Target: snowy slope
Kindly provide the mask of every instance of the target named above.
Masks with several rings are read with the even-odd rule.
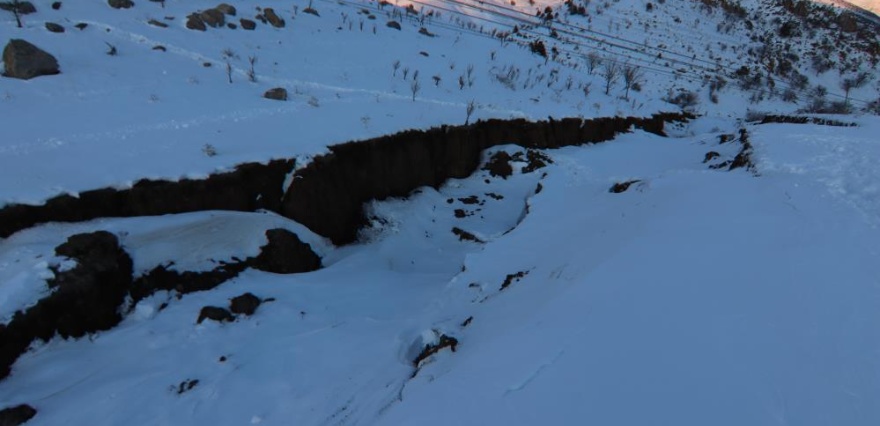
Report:
[[[776,1],[742,0],[753,27],[699,1],[625,2],[583,2],[588,16],[570,15],[560,2],[422,0],[382,6],[373,1],[233,1],[240,17],[253,17],[257,7],[273,7],[287,22],[286,28],[188,30],[185,15],[217,4],[206,0],[139,2],[129,10],[113,10],[102,0],[66,0],[58,11],[42,0],[20,30],[9,13],[0,15],[0,40],[23,37],[59,57],[63,74],[26,81],[1,78],[0,204],[40,204],[52,196],[106,187],[126,188],[140,179],[198,178],[245,162],[297,157],[301,166],[333,144],[405,130],[491,118],[642,116],[681,108],[663,99],[693,91],[700,119],[667,128],[667,138],[635,130],[606,143],[544,151],[554,162],[530,173],[521,162],[506,180],[479,169],[473,176],[368,205],[371,224],[358,243],[338,248],[296,222],[271,213],[205,212],[36,226],[0,240],[0,322],[47,295],[53,267],[73,267],[53,249],[74,234],[104,229],[118,236],[139,274],[161,264],[182,271],[206,271],[224,261],[256,255],[270,228],[289,228],[323,257],[323,270],[284,276],[251,269],[210,291],[185,294],[162,291],[131,305],[119,327],[84,338],[35,343],[0,384],[0,409],[26,403],[39,411],[27,425],[237,425],[590,424],[613,425],[880,425],[880,173],[874,164],[880,153],[880,118],[862,113],[832,117],[857,127],[745,123],[748,113],[791,113],[808,105],[811,87],[826,86],[828,103],[844,99],[839,81],[860,72],[876,72],[870,56],[857,50],[858,38],[827,27],[788,44],[802,58],[793,65],[810,81],[794,102],[782,99],[787,82],[777,76],[778,90],[742,90],[729,74],[744,65],[766,73],[757,34],[776,34],[785,15]],[[221,306],[247,291],[267,300],[254,315],[228,323],[196,322],[202,306]],[[591,51],[607,62],[642,67],[641,90],[628,91],[617,80],[606,95],[601,66],[590,72],[586,57]],[[849,55],[836,68],[819,74],[810,69],[811,42],[824,39]],[[753,170],[709,167],[733,160],[743,147],[738,139],[720,144],[720,135],[737,135],[744,127],[752,145]],[[874,78],[848,99],[858,111],[879,97]],[[458,339],[454,352],[447,348],[414,365],[425,344],[439,344],[442,335]],[[539,39],[559,52],[555,60],[532,53],[527,44]],[[291,93],[286,103],[260,97],[275,86]],[[534,15],[548,5],[559,12],[550,25]],[[526,152],[507,144],[484,152],[484,161],[497,152]],[[712,81],[721,75],[728,81],[712,101]],[[608,192],[613,184],[635,180],[624,193]],[[44,22],[63,24],[64,34],[46,32]],[[255,57],[256,82],[248,81],[249,57]],[[481,242],[461,240],[452,230],[465,230]],[[147,24],[151,18],[169,24],[166,29]],[[422,14],[406,15],[409,3]],[[321,16],[303,12],[311,4]]]

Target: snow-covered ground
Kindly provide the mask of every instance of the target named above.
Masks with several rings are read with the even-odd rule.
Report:
[[[545,26],[520,30],[561,49],[561,61],[547,61],[511,39],[503,43],[489,33],[510,28],[488,20],[557,3],[539,0],[534,5],[484,2],[413,1],[415,8],[441,12],[424,21],[370,1],[311,3],[321,16],[302,12],[309,2],[263,0],[288,22],[285,28],[187,30],[185,15],[217,4],[206,0],[146,2],[126,10],[110,9],[103,0],[67,1],[56,11],[43,1],[18,30],[10,14],[0,15],[0,40],[22,37],[58,56],[63,74],[26,81],[0,78],[0,204],[40,204],[52,196],[104,187],[126,187],[140,179],[198,178],[243,162],[287,158],[307,160],[333,144],[409,129],[466,122],[469,102],[476,106],[471,118],[643,116],[679,108],[662,100],[671,93],[695,91],[701,118],[669,128],[667,138],[636,131],[602,144],[546,151],[553,164],[503,179],[481,170],[470,177],[368,205],[373,224],[357,244],[337,248],[294,221],[269,213],[207,212],[36,226],[0,240],[0,319],[3,323],[47,294],[52,265],[71,266],[53,250],[72,234],[104,229],[114,233],[133,258],[136,274],[171,262],[180,270],[207,270],[222,261],[256,255],[270,227],[292,229],[323,258],[323,270],[283,276],[250,269],[213,290],[181,296],[163,291],[138,302],[118,327],[86,338],[35,343],[0,384],[0,408],[29,403],[39,411],[28,425],[237,425],[590,424],[613,425],[880,425],[880,209],[880,119],[873,115],[837,116],[857,127],[744,123],[747,110],[789,113],[803,106],[772,98],[754,102],[731,81],[712,103],[702,67],[736,69],[756,43],[736,31],[715,31],[728,18],[688,2],[653,2],[654,12],[637,2],[589,2],[590,17],[566,17],[557,41]],[[589,51],[645,67],[641,90],[627,93],[617,81],[606,96],[602,75],[588,72],[582,57]],[[254,315],[225,323],[195,322],[203,305],[222,306],[247,291],[267,300]],[[747,128],[755,170],[710,169],[740,152],[738,140],[719,145],[719,135],[738,133]],[[456,350],[444,349],[414,367],[418,353],[443,335],[458,339]],[[809,78],[838,96],[840,74],[833,71]],[[853,103],[877,98],[877,81],[852,93]],[[275,86],[289,90],[287,103],[262,99],[261,93]],[[566,31],[613,40],[617,45],[592,45]],[[241,16],[252,17],[258,4],[232,1]],[[452,229],[468,231],[483,242],[461,241]],[[638,179],[623,193],[608,192],[613,184]],[[44,30],[47,20],[67,27],[62,35]],[[497,151],[525,151],[517,146],[499,146],[484,153],[484,160]],[[248,57],[255,57],[256,82],[248,81]],[[389,19],[400,20],[401,31],[385,26]],[[148,25],[149,19],[164,21],[168,29]],[[423,24],[435,37],[417,34]],[[710,150],[721,157],[704,163]]]

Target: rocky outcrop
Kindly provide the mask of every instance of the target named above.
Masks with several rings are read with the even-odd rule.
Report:
[[[297,235],[285,229],[272,229],[265,232],[269,242],[262,247],[259,255],[248,263],[255,268],[263,271],[281,274],[287,274],[314,271],[321,268],[321,259],[315,254],[310,245],[301,241]]]
[[[618,117],[588,120],[568,119],[531,122],[524,120],[490,120],[463,126],[445,126],[424,130],[412,130],[368,140],[332,146],[329,154],[315,158],[308,166],[299,170],[286,192],[282,187],[294,165],[294,160],[277,160],[266,164],[250,163],[239,166],[235,171],[213,175],[204,180],[158,181],[142,180],[126,191],[109,188],[83,192],[77,197],[63,195],[50,199],[42,206],[10,205],[0,209],[0,238],[44,222],[73,222],[105,217],[128,217],[210,210],[254,211],[260,209],[276,212],[301,223],[337,244],[345,244],[356,240],[358,232],[366,222],[362,207],[366,201],[406,195],[420,186],[438,187],[448,179],[468,177],[479,166],[482,150],[496,145],[513,143],[527,148],[542,149],[607,141],[633,128],[662,135],[665,122],[686,120],[692,117],[686,114],[659,114],[648,118]]]
[[[134,7],[134,2],[131,0],[108,0],[108,5],[113,8],[116,9],[127,9],[133,7]]]
[[[187,21],[185,25],[188,29],[200,31],[207,31],[207,26],[198,13],[194,13],[187,16]]]
[[[209,319],[218,322],[231,322],[235,320],[235,317],[226,309],[221,307],[209,306],[204,306],[201,310],[197,320],[197,324],[201,324],[205,319]]]
[[[56,277],[48,283],[53,292],[25,311],[17,311],[7,326],[0,330],[0,379],[9,374],[11,366],[35,339],[48,340],[57,334],[65,338],[72,337],[76,338],[92,332],[110,329],[122,320],[119,310],[132,283],[132,260],[119,245],[116,236],[105,231],[99,231],[94,233],[74,235],[56,249],[56,254],[73,259],[77,264],[73,269],[62,271],[55,270]]]
[[[11,39],[4,49],[3,56],[5,71],[4,75],[8,77],[28,80],[37,76],[54,75],[60,73],[59,65],[55,57],[32,44],[24,40],[18,39]]]
[[[260,298],[248,292],[230,299],[230,311],[233,313],[248,316],[253,315],[262,302]]]
[[[367,221],[361,207],[368,200],[407,196],[410,191],[421,186],[438,187],[450,178],[465,178],[479,167],[482,150],[500,144],[515,144],[528,148],[542,149],[601,142],[611,140],[618,134],[634,128],[662,135],[665,122],[686,120],[691,116],[684,114],[659,114],[649,118],[617,117],[588,120],[568,119],[531,122],[522,119],[512,120],[490,120],[459,127],[445,126],[422,131],[413,130],[360,142],[353,142],[331,147],[330,154],[316,158],[306,167],[297,171],[297,177],[285,195],[281,213],[305,225],[315,232],[330,239],[336,244],[346,244],[356,240],[358,232]]]

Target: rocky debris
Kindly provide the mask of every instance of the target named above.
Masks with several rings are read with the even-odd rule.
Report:
[[[530,149],[526,151],[525,157],[526,156],[525,160],[522,159],[522,152],[518,152],[513,156],[513,160],[518,161],[524,161],[528,164],[522,168],[521,172],[526,174],[545,167],[554,162],[547,155],[537,150]]]
[[[740,131],[740,135],[739,140],[741,144],[741,149],[731,163],[728,169],[730,171],[740,168],[744,168],[754,173],[757,171],[751,156],[753,149],[750,142],[748,133],[746,129],[743,127]]]
[[[226,24],[227,28],[234,30],[238,28],[238,25],[234,23],[230,22],[229,22]]]
[[[474,318],[473,316],[470,316],[464,320],[460,325],[463,328],[469,326],[472,322]]]
[[[55,33],[64,33],[66,29],[62,26],[58,24],[50,22],[46,22],[45,24],[45,28],[49,31]]]
[[[208,9],[197,14],[204,24],[213,28],[218,28],[225,25],[225,14],[217,9]]]
[[[27,80],[35,77],[59,74],[60,70],[57,60],[54,56],[42,50],[36,46],[22,39],[13,39],[5,46],[3,53],[3,59],[5,67],[5,76],[13,78],[23,79]]]
[[[147,23],[150,25],[162,28],[167,28],[168,26],[169,25],[165,23],[154,19],[150,19]]]
[[[179,295],[212,289],[221,284],[237,276],[248,267],[245,261],[240,261],[233,263],[224,263],[213,270],[199,272],[187,271],[181,272],[170,269],[170,265],[163,265],[154,268],[147,273],[135,279],[130,292],[133,307],[139,301],[161,290],[176,291]]]
[[[262,300],[253,294],[248,292],[230,299],[230,311],[235,314],[240,314],[248,316],[253,315],[262,302]]]
[[[98,232],[74,235],[55,249],[56,255],[67,257],[77,262],[74,268],[62,271],[54,269],[55,277],[47,282],[53,292],[25,311],[17,311],[5,328],[0,329],[0,379],[8,375],[12,365],[36,338],[47,341],[57,334],[64,338],[78,338],[90,333],[109,329],[118,324],[122,318],[119,312],[132,281],[132,260],[119,245],[116,236],[105,231]]]
[[[801,124],[813,124],[837,127],[855,127],[858,125],[855,123],[823,118],[803,116],[771,115],[765,115],[758,124],[780,123]],[[734,135],[729,135],[731,141]]]
[[[454,212],[454,216],[457,218],[464,218],[471,215],[472,214],[468,214],[464,209],[455,209]]]
[[[721,157],[719,153],[715,151],[710,151],[706,153],[704,158],[703,163],[707,163],[712,160]]]
[[[157,45],[153,47],[152,50],[166,52],[167,50],[167,48],[165,46],[161,45]]]
[[[485,204],[475,195],[471,195],[471,196],[460,198],[458,198],[458,201],[464,204],[469,205],[477,205],[477,204],[481,205]]]
[[[420,366],[421,362],[443,349],[448,347],[452,352],[456,352],[458,341],[456,338],[448,336],[445,334],[441,334],[436,344],[426,344],[424,348],[413,361],[413,365],[418,368]]]
[[[176,393],[179,395],[191,390],[199,384],[199,380],[195,379],[188,379],[190,380],[185,380],[178,384],[176,388]]]
[[[134,2],[131,0],[108,0],[108,3],[110,7],[117,9],[127,9],[133,7],[134,7]]]
[[[284,20],[278,16],[272,8],[264,8],[262,15],[265,20],[274,27],[279,28],[283,28],[286,24]]]
[[[303,9],[303,13],[310,14],[320,17],[320,16],[317,10],[311,7],[307,7]]]
[[[23,424],[33,418],[37,414],[37,410],[30,406],[25,404],[24,404],[13,407],[7,408],[0,410],[0,426],[18,426]]]
[[[212,320],[218,322],[231,322],[235,320],[235,317],[225,308],[213,306],[206,306],[201,309],[197,320],[197,324],[201,324],[206,319]]]
[[[236,16],[237,12],[236,8],[233,6],[229,4],[225,3],[222,3],[217,6],[213,9],[220,11],[226,15],[232,16]]]
[[[459,237],[459,241],[470,241],[478,243],[484,243],[484,242],[471,233],[463,230],[457,227],[452,227],[452,233]]]
[[[0,10],[4,10],[9,12],[13,12],[17,9],[18,13],[21,15],[26,15],[34,13],[37,11],[35,7],[31,2],[27,1],[22,1],[16,4],[11,1],[5,2],[0,2]]]
[[[424,27],[421,27],[418,32],[420,34],[430,37],[434,37],[436,36]]]
[[[207,26],[200,16],[199,14],[194,13],[187,16],[186,28],[193,30],[202,31],[207,31]]]
[[[500,290],[503,290],[510,286],[513,282],[518,282],[528,274],[528,271],[520,271],[513,274],[507,274],[503,282],[500,287]]]
[[[398,30],[400,30],[402,29],[400,24],[397,21],[391,20],[386,23],[386,27]]]
[[[485,193],[485,195],[496,200],[500,200],[504,199],[504,196],[502,195],[490,192],[491,193]]]
[[[248,30],[254,30],[256,27],[256,22],[248,19],[242,18],[240,20],[240,24],[243,29]]]
[[[492,155],[489,160],[482,169],[489,172],[492,177],[501,177],[505,179],[513,174],[513,169],[510,163],[512,157],[507,152],[499,151]]]
[[[285,229],[277,229],[266,230],[267,244],[262,247],[259,255],[249,263],[253,268],[264,271],[281,274],[299,273],[313,271],[321,268],[321,258],[312,250],[310,245],[301,241],[297,235]]]
[[[735,138],[735,134],[722,134],[720,135],[719,136],[719,144],[723,144],[731,141]]]
[[[609,190],[609,192],[614,193],[622,193],[628,190],[631,185],[642,181],[637,179],[635,180],[630,180],[628,181],[615,183]]]
[[[277,87],[268,90],[264,93],[263,97],[267,99],[277,100],[282,101],[286,101],[288,98],[288,93],[286,89],[281,87]]]

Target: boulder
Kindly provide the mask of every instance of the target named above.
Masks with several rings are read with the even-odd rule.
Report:
[[[278,228],[265,231],[269,242],[262,247],[259,255],[251,262],[251,266],[262,271],[285,274],[314,271],[321,268],[321,258],[312,250],[310,245],[301,241],[297,235],[285,229]]]
[[[200,12],[199,16],[204,23],[214,28],[217,28],[225,25],[225,14],[217,9],[207,9],[207,10]]]
[[[392,20],[387,22],[386,26],[393,29],[400,30],[401,30],[401,25],[396,21]]]
[[[232,16],[236,16],[237,11],[235,7],[226,3],[222,3],[220,4],[213,9],[215,9],[227,15]]]
[[[188,15],[186,25],[187,29],[202,31],[206,31],[207,27],[202,19],[199,14],[195,14]]]
[[[234,298],[230,302],[230,310],[236,314],[242,314],[248,316],[253,315],[262,302],[262,300],[253,294],[248,292]]]
[[[50,22],[46,22],[45,24],[45,28],[49,31],[55,33],[64,33],[66,29],[62,26],[58,24]]]
[[[51,8],[54,10],[59,10],[62,6],[62,2],[58,1],[51,3]]]
[[[219,322],[231,322],[235,319],[233,315],[226,309],[221,307],[210,306],[206,306],[201,309],[199,316],[197,320],[197,324],[201,323],[206,319],[213,320]]]
[[[245,30],[254,30],[256,27],[256,22],[248,19],[242,18],[240,21],[241,27]]]
[[[285,21],[276,14],[272,8],[265,8],[263,11],[263,15],[266,20],[274,27],[278,28],[282,28],[286,25]]]
[[[288,97],[288,94],[286,89],[278,87],[279,88],[273,88],[266,91],[263,96],[265,98],[275,100],[286,101]]]
[[[17,426],[25,423],[35,416],[37,412],[34,408],[25,404],[24,404],[13,407],[7,408],[0,410],[0,426]]]
[[[27,80],[39,76],[60,74],[59,65],[55,57],[32,44],[24,40],[18,39],[13,39],[5,47],[3,53],[3,59],[5,67],[5,76],[13,78],[23,79]]]
[[[116,9],[126,9],[130,8],[134,6],[134,2],[131,0],[108,0],[108,5],[113,8]]]

